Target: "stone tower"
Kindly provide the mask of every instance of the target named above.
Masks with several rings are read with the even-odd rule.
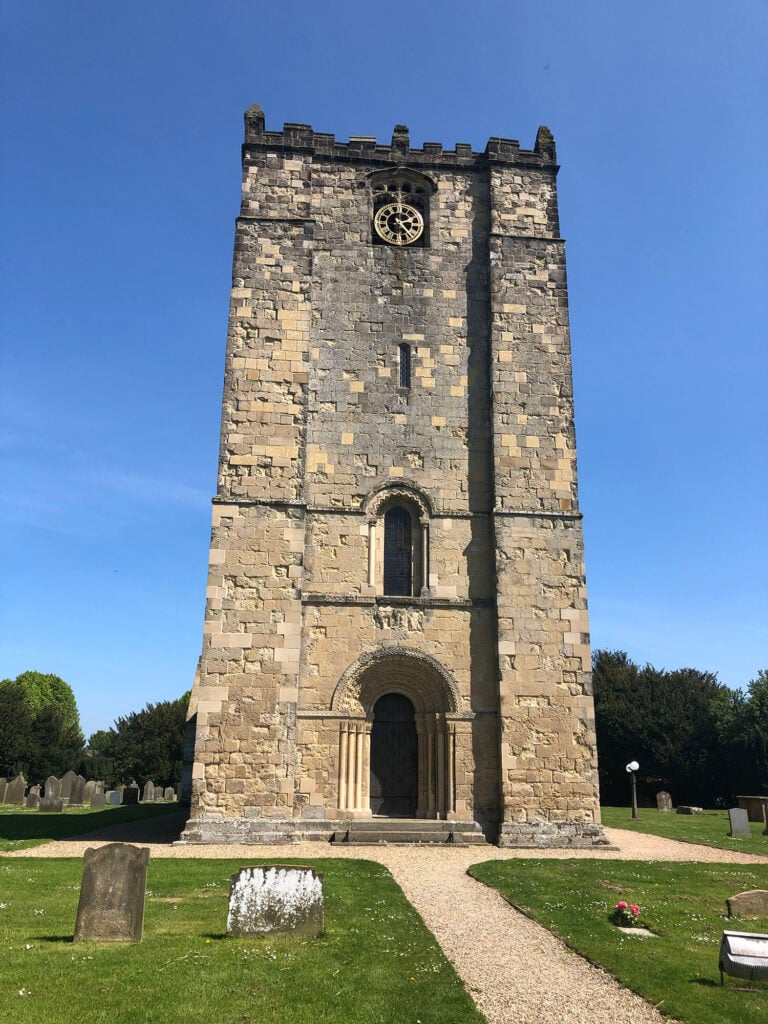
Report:
[[[241,208],[236,227],[217,492],[213,520],[203,653],[193,695],[196,733],[188,841],[273,842],[289,838],[356,838],[365,828],[466,841],[486,836],[504,845],[588,845],[604,843],[599,810],[581,519],[578,509],[564,247],[558,224],[555,145],[550,131],[540,127],[532,152],[512,140],[491,138],[484,152],[432,143],[411,149],[407,128],[397,125],[390,146],[362,136],[343,143],[300,123],[268,132],[261,107],[246,112]]]

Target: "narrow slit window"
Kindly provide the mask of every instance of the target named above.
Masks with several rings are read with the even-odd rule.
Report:
[[[411,384],[411,345],[404,343],[399,345],[399,386],[403,388],[410,388]]]

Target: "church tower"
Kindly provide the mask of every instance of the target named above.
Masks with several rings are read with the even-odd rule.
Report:
[[[407,128],[397,125],[390,146],[362,136],[342,143],[301,123],[268,132],[261,107],[246,112],[241,209],[236,228],[217,491],[213,519],[203,652],[192,700],[196,727],[190,820],[184,837],[191,842],[273,842],[296,839],[424,839],[531,846],[587,846],[601,843],[581,517],[578,510],[564,247],[558,225],[555,145],[550,131],[540,127],[533,151],[521,150],[516,141],[492,137],[484,152],[432,143],[411,149]]]

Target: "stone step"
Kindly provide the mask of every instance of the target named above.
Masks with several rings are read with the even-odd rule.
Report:
[[[336,829],[331,836],[330,842],[360,845],[397,844],[427,844],[486,845],[484,834],[476,823],[417,820],[357,821],[350,823],[348,827]]]

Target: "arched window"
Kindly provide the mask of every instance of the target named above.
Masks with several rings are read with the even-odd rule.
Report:
[[[406,343],[399,344],[399,386],[402,388],[410,388],[411,384],[411,346]]]
[[[411,596],[413,588],[413,524],[410,510],[400,505],[394,505],[387,510],[384,517],[384,561],[383,586],[385,595],[400,596]]]

